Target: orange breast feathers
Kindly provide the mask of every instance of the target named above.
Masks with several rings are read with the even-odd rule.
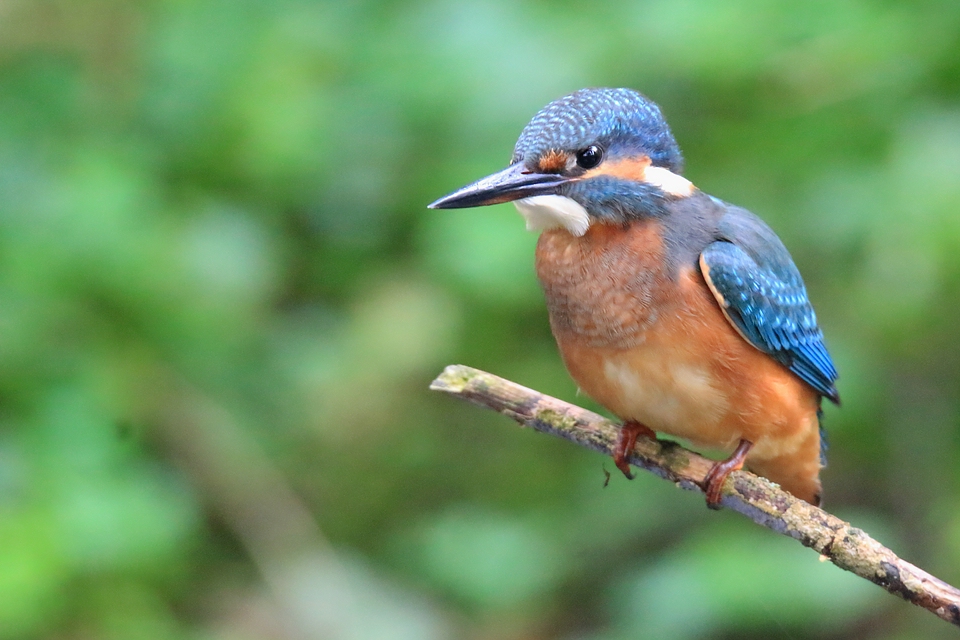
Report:
[[[567,368],[579,388],[622,419],[636,421],[656,431],[687,439],[698,446],[731,451],[742,437],[754,443],[746,466],[778,483],[798,497],[813,502],[819,492],[820,451],[818,418],[819,396],[784,367],[745,341],[728,322],[695,264],[669,268],[659,222],[653,219],[622,226],[595,224],[579,239],[562,229],[543,232],[537,246],[537,273],[544,290],[552,329]]]

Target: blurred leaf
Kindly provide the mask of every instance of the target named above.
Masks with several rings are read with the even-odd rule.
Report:
[[[878,607],[888,596],[869,582],[819,560],[816,555],[785,538],[774,536],[748,523],[715,523],[691,536],[675,549],[623,585],[617,624],[622,629],[643,629],[657,638],[698,638],[711,629],[778,629],[807,626],[824,630],[841,626]]]
[[[447,511],[424,525],[418,535],[414,561],[436,586],[473,607],[481,609],[506,610],[521,608],[527,601],[541,596],[554,587],[560,574],[562,557],[559,549],[550,538],[549,534],[519,520],[465,506]]]
[[[439,279],[452,281],[468,292],[486,300],[519,305],[539,304],[542,297],[534,276],[533,259],[536,235],[524,232],[522,218],[511,208],[499,207],[490,211],[473,209],[432,211],[425,215],[423,244],[428,265]]]

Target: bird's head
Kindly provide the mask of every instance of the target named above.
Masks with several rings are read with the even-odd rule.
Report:
[[[667,199],[688,196],[694,187],[681,175],[682,158],[675,140],[657,105],[632,89],[583,89],[550,103],[534,116],[521,133],[510,164],[506,169],[481,179],[429,205],[433,209],[474,207],[513,201],[527,220],[528,229],[535,230],[563,227],[575,235],[583,235],[593,222],[624,222],[632,218],[656,214]]]

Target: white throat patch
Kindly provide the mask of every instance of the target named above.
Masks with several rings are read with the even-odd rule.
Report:
[[[514,201],[516,208],[526,221],[526,228],[530,231],[539,231],[557,228],[564,228],[573,235],[579,237],[585,234],[590,225],[591,221],[587,212],[580,204],[569,198],[558,195],[540,195]]]

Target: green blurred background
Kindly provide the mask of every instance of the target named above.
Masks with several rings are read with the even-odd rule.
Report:
[[[960,583],[960,4],[847,0],[787,3],[660,0],[651,2],[188,0],[1,0],[0,5],[0,639],[204,639],[617,640],[623,638],[949,638],[956,629],[734,514],[707,512],[701,498],[646,475],[627,483],[599,455],[518,428],[502,417],[426,391],[428,383],[448,362],[474,365],[581,404],[556,354],[532,266],[534,239],[512,208],[427,212],[425,203],[506,164],[521,126],[546,102],[583,86],[633,86],[661,104],[687,157],[687,176],[702,189],[760,213],[781,234],[805,276],[841,375],[842,409],[826,408],[832,447],[824,479],[826,506],[943,579]]]

